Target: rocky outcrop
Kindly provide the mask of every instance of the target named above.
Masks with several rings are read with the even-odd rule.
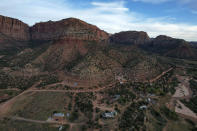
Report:
[[[163,35],[159,35],[161,36],[158,36],[154,39],[153,39],[149,42],[145,44],[141,45],[142,48],[147,51],[160,54],[160,55],[172,57],[178,58],[189,59],[195,59],[197,58],[197,54],[194,48],[192,48],[190,44],[184,40],[180,39],[176,39],[168,36]]]
[[[22,41],[35,40],[41,40],[39,41],[50,40],[68,39],[88,40],[94,40],[98,41],[107,40],[109,36],[106,32],[101,30],[97,27],[93,25],[87,23],[78,19],[72,18],[64,19],[60,21],[50,21],[46,22],[38,23],[31,27],[19,20],[3,16],[0,16],[0,33],[5,36],[13,39]],[[0,38],[0,39],[4,39],[2,38]]]
[[[0,15],[0,33],[5,36],[9,37],[16,40],[25,41],[29,40],[29,29],[28,25],[19,20],[3,16]],[[1,39],[3,39],[2,37]]]
[[[105,32],[101,30],[97,27],[93,25],[87,23],[78,19],[72,18],[67,18],[69,19],[64,19],[60,21],[56,21],[56,22],[51,21],[40,23],[35,24],[30,30],[31,34],[31,39],[34,40],[52,40],[67,39],[67,38],[71,39],[90,40],[107,40],[108,38],[108,33]]]
[[[114,34],[115,35],[110,36],[110,42],[114,43],[125,44],[142,44],[150,40],[150,39],[147,33],[146,32],[130,31],[125,31],[127,32],[122,32]]]

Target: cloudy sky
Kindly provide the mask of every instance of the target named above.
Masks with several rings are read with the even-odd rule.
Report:
[[[154,37],[161,34],[166,35],[173,37],[185,39],[189,41],[197,41],[197,0],[1,0],[0,5],[0,14],[6,16],[17,18],[21,20],[30,25],[32,25],[38,22],[52,20],[58,20],[70,17],[75,17],[83,20],[89,23],[96,25],[100,28],[110,33],[113,33],[121,31],[131,30],[144,31],[148,32],[149,36]]]

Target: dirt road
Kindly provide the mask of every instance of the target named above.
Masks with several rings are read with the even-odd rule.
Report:
[[[60,124],[65,124],[65,123],[54,121],[45,121],[37,120],[29,119],[21,117],[11,117],[12,120],[16,120],[29,122],[36,123],[45,124],[49,123]]]
[[[154,82],[163,76],[167,73],[171,71],[172,70],[174,69],[172,67],[167,70],[161,73],[161,74],[150,80],[149,81],[150,83]]]

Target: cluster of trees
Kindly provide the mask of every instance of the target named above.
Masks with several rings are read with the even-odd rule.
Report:
[[[197,81],[193,80],[190,80],[189,83],[190,83],[190,87],[194,94],[195,93],[197,96]]]
[[[182,100],[183,103],[193,111],[196,113],[197,113],[197,96],[196,96],[192,98],[191,98],[189,102],[185,100]]]
[[[158,80],[151,84],[149,83],[143,83],[137,82],[139,83],[133,83],[134,89],[136,92],[145,94],[148,93],[159,95],[163,95],[162,96],[169,92],[171,92],[173,94],[175,92],[175,88],[178,84],[178,80],[175,78],[171,79],[173,74],[173,71],[171,71],[167,73]],[[168,80],[172,79],[171,80],[171,81]]]
[[[82,113],[86,114],[84,115],[90,119],[92,118],[93,109],[93,105],[91,99],[93,99],[93,97],[94,97],[92,93],[78,93],[75,98],[75,110],[76,108],[79,109]]]
[[[136,98],[136,95],[132,92],[130,87],[132,86],[129,84],[116,84],[115,88],[113,88],[109,90],[107,90],[108,95],[112,97],[117,96],[115,95],[119,95],[121,97],[117,100],[119,104],[126,104],[126,103],[131,101]]]
[[[161,131],[164,126],[165,128],[165,126],[167,122],[165,118],[163,117],[162,116],[160,113],[155,110],[156,109],[151,108],[150,111],[151,114],[156,121],[157,127],[158,128],[160,128]],[[150,121],[151,123],[153,122],[151,121]],[[159,130],[159,129],[158,129],[158,130]]]
[[[143,129],[145,128],[144,123],[144,118],[145,116],[144,111],[139,109],[140,106],[143,105],[143,102],[138,102],[140,103],[132,103],[125,111],[121,117],[119,121],[119,128],[122,130],[138,130]]]
[[[178,120],[178,116],[175,112],[170,110],[165,106],[164,106],[160,108],[161,113],[163,113],[167,118],[171,120],[176,120],[174,121]]]
[[[191,75],[194,79],[197,79],[197,68],[196,67],[194,68],[189,68],[187,69],[187,73]]]
[[[42,87],[52,84],[56,83],[61,82],[58,78],[57,75],[51,74],[44,76],[41,78],[42,82],[36,87]]]
[[[13,76],[11,76],[8,74],[4,72],[0,72],[0,88],[5,88],[3,89],[10,88],[17,88],[23,90],[25,90],[33,85],[38,79],[39,78],[35,76],[29,77],[31,78],[26,78],[18,76],[17,77]]]

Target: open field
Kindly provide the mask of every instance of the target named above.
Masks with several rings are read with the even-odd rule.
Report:
[[[17,89],[0,89],[0,103],[4,102],[16,96],[20,93],[21,93],[21,91]]]
[[[63,112],[64,112],[64,108],[69,101],[69,98],[67,94],[59,92],[40,92],[34,93],[36,92],[30,92],[30,96],[25,94],[16,100],[11,107],[12,110],[9,111],[8,115],[14,116],[18,116],[22,117],[27,118],[38,120],[46,120],[52,115],[54,111]]]
[[[50,124],[51,125],[47,124],[43,124],[28,122],[16,120],[6,119],[2,119],[4,120],[0,120],[0,130],[3,131],[57,131],[58,129],[58,127],[56,127]]]

